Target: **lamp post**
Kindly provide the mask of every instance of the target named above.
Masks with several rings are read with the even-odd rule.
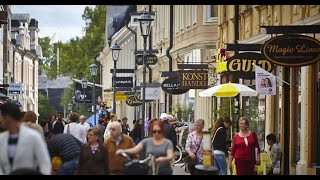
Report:
[[[70,103],[68,105],[68,111],[72,112],[72,109],[73,105],[74,104]]]
[[[115,101],[116,93],[116,68],[117,62],[119,58],[119,56],[121,49],[120,47],[117,43],[115,44],[111,47],[112,53],[112,57],[114,62],[113,77],[113,113],[116,114],[116,99]]]
[[[144,12],[138,19],[138,20],[140,24],[141,36],[143,37],[144,43],[143,62],[143,77],[142,96],[142,120],[143,124],[142,133],[142,138],[146,137],[145,136],[144,123],[145,125],[145,103],[146,99],[145,98],[146,80],[146,68],[147,64],[146,59],[146,53],[147,39],[149,35],[150,37],[151,28],[151,24],[154,19],[146,12]]]
[[[87,84],[88,82],[86,78],[82,78],[81,81],[81,83],[83,91],[83,95],[84,109],[84,114],[86,117],[86,98],[85,100],[86,96],[86,95],[85,91],[87,87]]]
[[[93,99],[94,115],[94,125],[96,125],[96,110],[95,99],[96,101],[95,96],[95,76],[97,75],[97,71],[98,67],[96,64],[91,64],[89,68],[90,69],[90,73],[93,78]]]

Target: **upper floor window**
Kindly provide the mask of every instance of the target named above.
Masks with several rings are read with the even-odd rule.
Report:
[[[3,29],[0,24],[0,42],[3,43]]]
[[[218,5],[207,5],[206,8],[207,6],[207,10],[206,17],[207,15],[206,20],[209,21],[217,21],[218,19]]]

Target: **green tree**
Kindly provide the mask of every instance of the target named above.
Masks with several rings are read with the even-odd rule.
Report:
[[[39,120],[48,120],[48,118],[52,115],[56,113],[56,111],[54,107],[49,105],[49,101],[47,97],[40,93],[38,93],[38,103]]]

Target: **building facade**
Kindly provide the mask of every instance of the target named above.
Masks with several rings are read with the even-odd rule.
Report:
[[[12,14],[11,25],[11,41],[13,46],[8,52],[8,57],[11,57],[12,52],[12,64],[8,65],[7,71],[10,76],[12,74],[11,83],[23,83],[23,94],[14,96],[12,98],[20,101],[23,111],[34,111],[37,115],[38,113],[38,62],[42,57],[42,50],[38,43],[38,23],[35,19],[31,19],[29,14]]]
[[[316,162],[316,147],[318,139],[316,135],[317,131],[316,127],[318,116],[317,114],[319,106],[317,99],[317,87],[319,68],[319,62],[314,64],[300,67],[290,68],[289,79],[290,85],[289,87],[290,91],[284,91],[287,85],[278,80],[277,85],[277,94],[274,96],[259,96],[256,100],[260,109],[259,116],[251,119],[256,120],[260,125],[256,126],[255,130],[261,135],[259,139],[262,143],[268,133],[272,133],[276,134],[281,145],[282,152],[284,152],[284,131],[289,130],[290,137],[289,148],[289,173],[296,175],[315,174],[316,170],[314,166]],[[310,25],[320,25],[320,5],[240,5],[239,20],[239,44],[262,44],[271,38],[271,34],[266,34],[265,29],[260,26]],[[219,5],[218,26],[219,26],[217,47],[221,48],[225,47],[226,43],[234,43],[235,37],[234,29],[235,20],[234,16],[235,8],[233,5]],[[274,66],[273,74],[280,78],[285,77],[285,68],[281,66]],[[241,96],[241,116],[250,116],[245,109],[248,109],[249,105]],[[239,82],[248,85],[254,85],[256,81],[244,80]],[[319,39],[319,34],[304,34]],[[264,142],[262,145],[267,152],[270,147]],[[283,127],[286,120],[290,121],[290,127]],[[289,112],[289,119],[284,115]],[[283,162],[282,164],[282,172],[284,171]]]
[[[153,5],[150,7],[146,5],[137,6],[137,11],[151,10],[155,12],[155,19],[151,37],[152,49],[158,49],[158,63],[152,66],[152,82],[157,83],[161,83],[168,77],[161,77],[161,72],[169,71],[169,60],[166,54],[166,50],[169,48],[170,32],[170,16],[173,16],[173,45],[170,54],[173,58],[172,67],[173,72],[178,70],[178,61],[182,61],[185,63],[206,63],[214,60],[212,58],[214,54],[215,54],[218,30],[218,6],[214,5],[173,5],[173,13],[170,15],[170,5]],[[172,104],[169,104],[169,95],[163,91],[161,91],[161,95],[160,104],[151,103],[152,111],[153,112],[152,117],[158,117],[163,112],[170,113],[176,115],[175,111],[175,107],[178,103],[187,106],[189,102],[194,103],[194,118],[197,119],[201,118],[205,120],[205,127],[208,128],[212,126],[212,115],[211,111],[212,107],[211,98],[200,98],[197,94],[203,90],[201,89],[191,89],[187,93],[179,95],[172,95]],[[140,28],[137,32],[138,41],[137,45],[138,49],[143,49],[143,40],[140,34]],[[137,79],[142,79],[142,66],[138,66],[138,69],[136,73]],[[169,112],[169,106],[172,106],[172,112]],[[191,119],[182,119],[186,121]]]

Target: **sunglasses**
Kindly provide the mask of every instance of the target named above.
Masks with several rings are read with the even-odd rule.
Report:
[[[160,130],[153,130],[152,133],[154,134],[158,133],[156,134],[161,134],[162,131]]]

